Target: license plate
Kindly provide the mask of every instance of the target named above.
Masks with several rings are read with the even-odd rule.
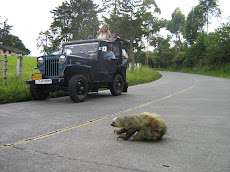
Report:
[[[34,73],[36,74],[32,74],[32,79],[34,80],[38,80],[42,79],[42,74],[40,73]]]
[[[52,84],[52,79],[41,79],[39,80],[35,80],[35,84]]]

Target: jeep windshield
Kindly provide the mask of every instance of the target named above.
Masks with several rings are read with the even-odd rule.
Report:
[[[92,57],[97,55],[98,46],[98,42],[91,42],[89,43],[73,44],[64,45],[63,50],[63,54],[68,55],[76,56],[84,58],[92,58]]]

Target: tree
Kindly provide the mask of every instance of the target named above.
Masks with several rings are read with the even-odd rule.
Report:
[[[217,4],[217,0],[199,0],[200,4],[193,8],[188,15],[186,20],[184,32],[184,36],[190,44],[191,45],[193,45],[196,39],[198,38],[200,32],[201,33],[203,31],[203,27],[206,23],[207,27],[207,31],[208,33],[209,15],[213,16],[215,13],[215,16],[219,16],[221,13],[220,9],[219,9]]]
[[[218,34],[219,38],[218,42],[220,49],[221,47],[221,52],[223,56],[222,63],[230,62],[230,18],[229,18],[227,23],[223,23],[222,26],[217,29],[216,30],[216,34]]]
[[[3,24],[3,26],[4,27],[0,28],[0,43],[1,41],[2,45],[9,46],[22,50],[28,53],[29,55],[30,51],[31,50],[28,50],[19,38],[20,37],[15,36],[11,34],[10,35],[10,30],[12,30],[13,26],[11,26],[7,24],[8,20],[7,18]]]
[[[99,7],[95,4],[94,4],[92,0],[70,0],[70,3],[66,2],[63,2],[61,6],[57,7],[56,9],[51,12],[54,16],[54,21],[51,25],[51,29],[55,32],[57,31],[61,31],[62,40],[65,42],[74,39],[86,39],[91,33],[91,35],[95,35],[98,28],[99,22],[96,14],[100,12],[96,9]]]
[[[171,38],[170,36],[167,36],[167,38],[164,38],[160,36],[156,37],[152,37],[150,40],[152,41],[149,43],[155,47],[154,52],[156,54],[157,60],[152,59],[154,60],[152,61],[157,61],[158,63],[157,65],[160,67],[169,67],[172,63],[172,53],[170,48],[170,44],[169,42]],[[154,66],[156,66],[155,63]]]
[[[30,51],[31,50],[28,50],[19,38],[18,36],[11,35],[10,38],[11,36],[10,40],[11,38],[11,43],[8,45],[14,47],[20,50],[22,50],[28,53],[29,55]]]
[[[51,25],[50,30],[55,34],[59,34],[61,36],[61,40],[64,42],[69,41],[71,37],[71,19],[72,21],[71,14],[72,12],[70,8],[70,4],[66,1],[61,3],[63,4],[62,5],[56,8],[52,11],[50,12],[53,14],[53,18],[54,20]]]
[[[41,47],[43,49],[42,51],[50,54],[52,51],[56,51],[60,50],[62,43],[73,40],[87,39],[88,36],[91,35],[95,36],[98,29],[99,22],[97,16],[100,11],[98,9],[98,5],[94,4],[92,0],[71,0],[68,2],[67,0],[50,12],[53,14],[53,21],[51,25],[49,30],[45,32],[41,32],[38,39],[38,47]],[[47,41],[47,37],[48,39],[48,44]]]
[[[52,33],[48,30],[44,32],[40,32],[39,35],[38,39],[37,40],[37,46],[38,48],[42,48],[41,53],[44,53],[46,55],[50,54],[54,52],[56,51],[54,50],[57,50],[59,45],[57,43],[56,45],[54,40],[58,40],[57,39],[53,39],[52,35],[51,35]],[[54,41],[49,41],[52,40]]]
[[[3,27],[1,28],[0,37],[0,43],[1,41],[3,45],[7,45],[10,46],[11,42],[11,38],[10,29],[11,31],[13,26],[11,26],[7,24],[8,20],[9,19],[6,19],[3,24]]]
[[[129,47],[131,55],[132,63],[135,63],[134,54],[134,48],[142,39],[142,35],[143,37],[146,32],[147,27],[147,23],[151,23],[148,21],[152,20],[153,16],[151,12],[151,11],[154,7],[154,12],[158,12],[160,11],[155,1],[153,0],[125,0],[127,1],[116,0],[110,1],[104,0],[104,6],[108,5],[108,3],[110,4],[113,12],[110,16],[110,18],[106,17],[104,17],[106,22],[108,23],[111,29],[117,29],[120,31],[122,38],[127,40],[128,41],[130,46]]]
[[[103,10],[107,12],[105,13],[112,14],[117,14],[119,6],[120,6],[121,1],[119,0],[102,0],[103,6]],[[110,8],[111,7],[113,8]]]
[[[221,13],[220,7],[219,9],[218,7],[218,3],[217,5],[218,0],[199,0],[199,3],[201,7],[204,14],[204,19],[206,22],[207,30],[207,34],[208,32],[209,18],[213,16],[214,14],[217,17],[219,17]]]
[[[173,13],[172,16],[172,17],[171,21],[168,22],[167,29],[172,33],[176,35],[176,39],[175,43],[176,41],[175,50],[175,57],[176,55],[178,50],[177,49],[179,46],[179,52],[180,50],[180,43],[181,41],[180,36],[182,33],[184,27],[185,21],[185,15],[183,14],[182,13],[179,8],[176,8]]]
[[[97,14],[101,12],[99,8],[98,10],[98,5],[94,4],[92,0],[70,0],[70,5],[72,12],[71,16],[72,20],[71,24],[72,26],[72,30],[73,38],[71,38],[75,40],[78,39],[86,39],[89,35],[93,35],[95,38],[96,33],[98,29],[99,23],[97,16]]]
[[[210,33],[206,35],[204,40],[205,50],[204,60],[203,60],[206,65],[215,67],[216,68],[220,67],[222,65],[230,62],[230,48],[229,50],[230,44],[230,26],[229,22],[227,22],[217,29],[216,29],[215,33]]]
[[[185,23],[184,32],[184,36],[186,39],[190,44],[191,45],[193,45],[199,34],[199,32],[200,32],[204,31],[202,29],[205,23],[203,15],[202,7],[199,5],[198,5],[190,11],[188,15]]]
[[[159,32],[161,28],[166,27],[167,24],[167,20],[163,19],[158,19],[158,18],[153,16],[152,13],[148,12],[144,13],[146,14],[143,14],[144,23],[143,24],[143,36],[146,38],[147,42],[147,51],[145,59],[145,65],[148,66],[149,58],[149,53],[150,55],[149,48],[149,40],[151,36],[152,36],[158,32]],[[161,13],[160,12],[160,9],[157,8],[157,12]]]

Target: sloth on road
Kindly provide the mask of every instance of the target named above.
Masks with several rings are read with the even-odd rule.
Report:
[[[137,140],[144,140],[148,141],[153,140],[157,140],[161,138],[166,133],[167,129],[166,122],[158,115],[154,113],[144,112],[142,113],[137,115],[125,116],[120,116],[113,119],[111,126],[120,128],[121,129],[116,129],[113,131],[119,135],[116,139],[121,138],[125,140],[129,139],[134,141]],[[126,133],[123,136],[122,133]],[[136,133],[136,135],[133,134]]]

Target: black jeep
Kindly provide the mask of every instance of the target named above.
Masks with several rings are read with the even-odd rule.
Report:
[[[95,39],[90,40],[84,40],[69,42],[64,44],[62,52],[60,55],[56,55],[42,56],[37,58],[37,67],[41,73],[33,74],[32,79],[25,82],[30,85],[30,91],[33,98],[37,100],[41,100],[47,98],[50,91],[64,90],[68,90],[68,93],[72,101],[77,102],[81,102],[85,100],[89,91],[92,92],[98,92],[98,88],[108,88],[114,96],[120,95],[123,92],[127,92],[128,84],[126,81],[126,70],[128,62],[128,58],[123,58],[122,52],[126,48],[122,42],[118,39],[101,40]],[[108,51],[106,47],[111,47],[116,59],[109,60],[104,58],[104,54]]]

